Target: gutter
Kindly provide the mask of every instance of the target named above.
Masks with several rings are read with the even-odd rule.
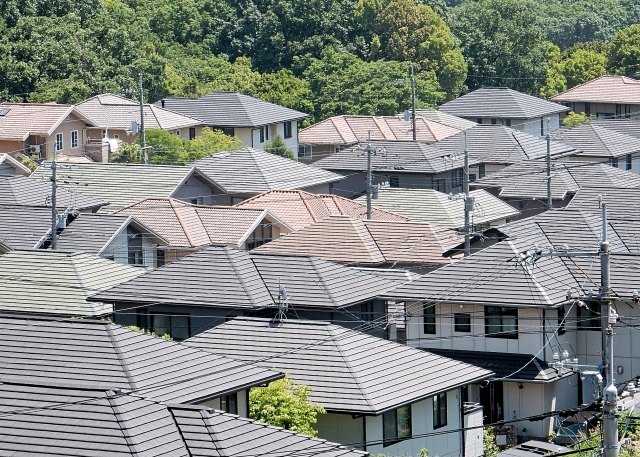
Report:
[[[378,298],[389,300],[419,303],[427,303],[431,302],[439,304],[464,305],[489,306],[502,307],[506,307],[522,309],[556,309],[562,306],[573,304],[577,299],[572,299],[566,300],[554,304],[544,305],[527,305],[499,302],[460,301],[451,301],[434,298],[435,299],[423,298],[415,298],[404,296],[380,295]]]

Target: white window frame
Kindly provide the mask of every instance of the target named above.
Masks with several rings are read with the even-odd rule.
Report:
[[[298,146],[298,159],[312,160],[313,156],[312,145],[308,145],[300,144]],[[304,153],[302,156],[300,153],[301,147],[304,151]],[[307,153],[308,150],[308,155]]]
[[[54,147],[55,147],[57,151],[59,151],[63,150],[64,145],[63,140],[63,134],[61,131],[60,133],[56,133],[55,138],[55,143]]]
[[[73,130],[70,132],[71,140],[71,148],[74,149],[79,147],[79,141],[78,130]]]

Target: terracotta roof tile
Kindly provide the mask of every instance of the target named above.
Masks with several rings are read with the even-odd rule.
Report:
[[[580,102],[628,104],[640,104],[640,81],[623,76],[604,75],[565,91],[550,98],[550,100],[562,102]]]
[[[0,116],[0,139],[23,141],[31,135],[41,135],[46,136],[52,133],[55,128],[73,111],[72,105],[52,104],[18,103],[1,103],[0,110],[8,110],[5,115]]]

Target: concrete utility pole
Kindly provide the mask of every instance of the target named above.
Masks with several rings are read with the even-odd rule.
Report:
[[[372,182],[371,159],[371,145],[370,132],[369,130],[366,150],[367,152],[367,220],[371,220],[371,210],[372,188]]]
[[[547,200],[548,210],[553,208],[551,188],[551,144],[550,125],[550,121],[547,117],[546,151],[546,161],[547,183]]]
[[[414,68],[412,65],[411,70],[411,76],[412,98],[412,118],[413,140],[415,141],[417,140],[416,119],[416,84],[415,79]]]
[[[465,239],[464,244],[464,256],[470,255],[470,213],[473,209],[473,201],[469,195],[469,156],[467,140],[467,133],[465,129],[464,134],[464,159],[463,182],[464,204],[464,235]]]
[[[51,220],[51,238],[52,236],[51,246],[52,250],[56,250],[57,246],[57,238],[58,216],[56,197],[57,191],[57,143],[54,143],[54,150],[52,163],[51,168],[51,174],[50,179],[52,187],[51,194],[51,203],[52,207]]]
[[[146,149],[146,142],[144,122],[144,106],[143,87],[143,83],[142,72],[139,75],[139,91],[140,113],[141,118],[140,127],[141,152],[142,163],[146,164],[148,163]]]

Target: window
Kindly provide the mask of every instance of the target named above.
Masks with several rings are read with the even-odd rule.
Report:
[[[128,226],[127,231],[128,257],[128,264],[133,265],[144,265],[144,256],[142,238],[142,234],[133,228]]]
[[[246,249],[251,250],[264,244],[272,240],[272,227],[271,223],[263,223],[259,224],[246,241]]]
[[[543,136],[544,134],[544,119],[541,119],[540,122],[540,136]]]
[[[517,339],[518,337],[517,308],[508,308],[487,306],[485,309],[485,337],[504,338],[510,338]]]
[[[436,429],[447,425],[447,402],[446,393],[442,393],[433,397],[433,428]]]
[[[70,132],[71,138],[71,148],[76,148],[79,146],[78,139],[78,131],[76,130],[74,130]]]
[[[482,118],[477,118],[476,120],[477,124],[482,124]]]
[[[260,127],[259,129],[259,133],[260,137],[259,139],[260,143],[264,143],[265,141],[265,127]]]
[[[55,145],[56,151],[60,151],[63,150],[63,133],[57,133],[55,137]]]
[[[586,104],[585,102],[585,108],[584,112],[586,115],[590,115],[591,113],[591,104],[587,102]]]
[[[617,157],[613,157],[609,159],[609,165],[614,167],[618,167],[618,159]]]
[[[156,266],[157,268],[161,267],[165,265],[165,251],[162,249],[158,249],[156,255]]]
[[[198,205],[203,205],[203,197],[198,197],[196,198],[192,198],[191,200],[191,204]]]
[[[242,197],[231,197],[231,204],[234,205],[241,203],[245,199]]]
[[[390,176],[389,179],[389,186],[392,188],[399,188],[400,186],[399,180],[399,176]]]
[[[366,322],[371,322],[373,321],[375,317],[374,303],[373,299],[368,301],[361,304],[361,319]]]
[[[452,187],[458,187],[462,185],[463,170],[461,169],[456,169],[451,172]]]
[[[526,205],[524,200],[518,200],[518,207],[519,211],[523,212],[526,208]]]
[[[599,305],[596,303],[590,303],[582,307],[578,307],[578,324],[577,326],[578,330],[594,330],[601,331],[601,318],[600,313],[596,311],[596,310]]]
[[[265,126],[264,128],[265,134],[265,140],[269,141],[269,126]]]
[[[469,177],[469,182],[475,182],[477,178],[477,175],[475,174],[471,174],[470,172]]]
[[[492,118],[491,120],[491,124],[494,125],[498,124],[497,123],[497,119],[496,118]]]
[[[563,306],[558,309],[558,329],[557,333],[558,335],[562,335],[566,333],[565,322],[565,310],[564,306]]]
[[[478,167],[478,178],[480,179],[484,177],[486,172],[484,163],[480,163]]]
[[[626,157],[626,170],[631,170],[632,168],[632,158],[631,154],[628,154]]]
[[[627,104],[625,106],[625,118],[630,118],[630,106],[631,105]]]
[[[120,138],[119,134],[114,134],[114,139],[119,139]]]
[[[181,135],[181,131],[180,130],[176,130],[175,133],[176,136],[180,136]]]
[[[220,129],[222,132],[224,134],[228,136],[234,136],[235,132],[234,128],[230,127],[224,127]]]
[[[383,433],[384,447],[393,444],[403,438],[412,437],[411,420],[411,406],[407,405],[385,413],[383,413]]]
[[[292,136],[292,122],[290,121],[284,123],[284,138],[291,138]]]
[[[505,121],[505,125],[509,127],[511,127],[511,119],[506,119]]]
[[[616,118],[618,118],[622,117],[622,105],[615,104],[615,112]]]
[[[151,314],[151,329],[156,335],[161,336],[168,334],[175,340],[183,340],[189,338],[190,334],[190,319],[189,315],[163,314]]]
[[[238,415],[237,398],[237,393],[227,395],[220,397],[221,410],[222,410],[228,413]]]
[[[299,145],[298,148],[298,159],[308,159],[308,160],[312,159],[312,146],[310,145]]]
[[[424,304],[424,334],[436,334],[436,323],[435,304]]]
[[[455,332],[467,332],[467,333],[471,332],[471,315],[467,313],[454,313],[454,328]]]
[[[192,128],[189,128],[189,140],[193,140],[196,136],[196,129],[194,127],[190,127]]]

